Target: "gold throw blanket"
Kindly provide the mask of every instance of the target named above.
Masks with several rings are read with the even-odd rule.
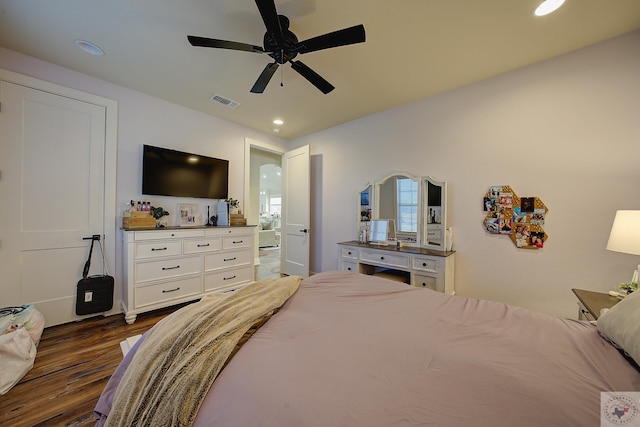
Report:
[[[151,329],[132,360],[114,396],[113,406],[105,426],[191,426],[203,399],[237,343],[252,326],[269,318],[298,288],[302,277],[290,276],[285,278],[261,280],[232,293],[205,296],[200,302],[184,307],[163,319]]]

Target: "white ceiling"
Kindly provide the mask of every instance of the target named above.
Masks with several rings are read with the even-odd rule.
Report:
[[[569,0],[554,14],[537,19],[532,13],[540,0],[276,0],[276,10],[290,18],[292,30],[300,40],[358,24],[364,24],[367,39],[364,43],[309,53],[298,57],[337,88],[325,96],[285,64],[279,68],[263,94],[251,94],[249,90],[270,58],[265,55],[229,50],[191,47],[186,38],[187,34],[261,45],[265,29],[254,0],[0,0],[0,46],[78,71],[197,110],[266,132],[272,132],[274,118],[284,119],[279,136],[292,139],[367,115],[490,77],[640,28],[640,0]],[[95,43],[105,51],[105,56],[92,56],[78,49],[73,42],[77,38]],[[232,110],[208,99],[215,93],[239,102],[240,107]]]

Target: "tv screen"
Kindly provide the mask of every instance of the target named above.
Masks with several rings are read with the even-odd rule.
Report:
[[[156,147],[143,145],[142,194],[215,199],[225,199],[228,195],[228,169],[229,161],[225,160]]]

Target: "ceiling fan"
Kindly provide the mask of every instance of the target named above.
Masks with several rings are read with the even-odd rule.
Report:
[[[293,60],[297,55],[325,49],[364,42],[365,38],[364,25],[358,25],[311,38],[300,42],[295,34],[289,30],[289,20],[286,16],[277,14],[274,0],[255,0],[267,31],[264,35],[263,47],[239,42],[214,39],[188,35],[187,37],[192,46],[229,49],[264,54],[268,54],[275,61],[266,65],[266,66],[251,89],[251,93],[263,93],[271,78],[279,66],[288,62],[294,70],[325,94],[330,92],[335,88],[330,83],[302,62]]]

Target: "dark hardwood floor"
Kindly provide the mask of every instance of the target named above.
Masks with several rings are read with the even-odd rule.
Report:
[[[106,317],[100,316],[77,322],[46,328],[39,343],[34,367],[20,382],[4,395],[0,395],[0,426],[94,426],[93,410],[101,393],[115,369],[123,358],[119,343],[128,337],[143,333],[164,317],[183,306],[184,304],[139,315],[132,325],[127,325],[122,314]],[[271,277],[279,277],[279,250],[261,252],[265,257],[256,269],[256,280]]]
[[[115,369],[122,359],[122,354],[119,342],[128,337],[145,332],[162,318],[181,307],[173,307],[139,315],[133,325],[127,325],[122,314],[106,317],[101,316],[77,322],[45,328],[38,348],[34,367],[20,382],[4,395],[0,396],[0,426],[75,426],[94,425],[93,410],[98,398]]]

